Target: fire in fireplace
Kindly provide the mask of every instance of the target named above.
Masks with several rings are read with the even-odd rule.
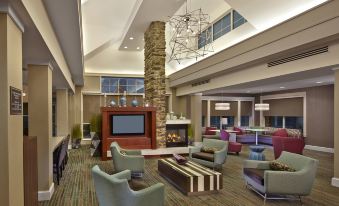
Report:
[[[166,147],[183,147],[188,146],[188,138],[187,125],[179,124],[171,124],[166,126]]]

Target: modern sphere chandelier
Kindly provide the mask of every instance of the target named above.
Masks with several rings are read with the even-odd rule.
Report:
[[[188,5],[186,0],[186,10],[185,14],[179,15],[174,15],[169,21],[171,32],[171,38],[169,42],[170,49],[171,49],[169,61],[176,60],[179,64],[181,60],[188,59],[192,59],[205,56],[208,52],[213,52],[212,39],[211,29],[207,29],[210,25],[210,18],[208,14],[203,13],[201,8],[196,10],[190,11],[188,9]],[[198,46],[199,36],[205,43],[200,49]],[[204,34],[201,36],[202,32]]]

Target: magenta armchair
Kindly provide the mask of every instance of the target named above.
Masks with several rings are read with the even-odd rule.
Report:
[[[239,155],[239,152],[240,154],[242,148],[242,144],[241,143],[233,142],[229,142],[228,147],[228,153],[235,153]],[[226,131],[225,130],[221,130],[220,133],[220,139],[225,141],[229,141],[230,134]]]
[[[298,154],[302,154],[305,145],[304,138],[288,137],[283,137],[276,136],[272,137],[272,142],[274,150],[274,153],[275,159],[279,158],[283,150],[284,151],[285,151]]]

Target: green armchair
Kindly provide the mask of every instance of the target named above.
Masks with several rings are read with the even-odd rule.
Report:
[[[131,171],[133,176],[139,174],[144,173],[144,168],[145,162],[144,158],[141,154],[141,150],[129,150],[121,149],[117,142],[112,142],[110,148],[112,156],[113,164],[116,172],[120,172],[125,170],[129,170]]]
[[[264,202],[266,202],[266,199],[277,199],[276,197],[277,195],[286,196],[280,199],[287,199],[287,196],[296,196],[301,202],[301,196],[305,196],[310,194],[315,178],[318,164],[318,160],[297,154],[291,153],[284,151],[281,156],[276,160],[296,170],[295,172],[280,171],[276,171],[270,170],[270,166],[268,161],[244,160],[244,176],[246,184],[248,187],[256,192],[264,198]]]
[[[205,138],[204,137],[203,142],[201,147],[190,147],[189,150],[189,158],[193,161],[205,166],[215,169],[216,168],[221,168],[222,166],[225,162],[227,157],[228,145],[228,141],[219,140],[213,139],[209,139]],[[201,151],[202,147],[209,148],[216,148],[219,150],[212,154],[204,152]]]
[[[128,182],[131,178],[131,171],[127,170],[121,172],[113,175],[109,175],[101,170],[97,165],[92,168],[92,174],[97,198],[100,206],[160,206],[164,205],[164,186],[162,183],[158,183],[147,188],[138,191],[134,191],[130,189]]]

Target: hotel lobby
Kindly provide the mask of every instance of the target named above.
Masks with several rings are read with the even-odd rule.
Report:
[[[339,0],[298,0],[279,1],[257,0],[130,0],[126,1],[108,0],[95,1],[91,0],[0,0],[0,141],[0,206],[192,206],[208,205],[253,206],[262,205],[283,206],[287,205],[334,206],[339,204],[339,126],[339,93]]]

